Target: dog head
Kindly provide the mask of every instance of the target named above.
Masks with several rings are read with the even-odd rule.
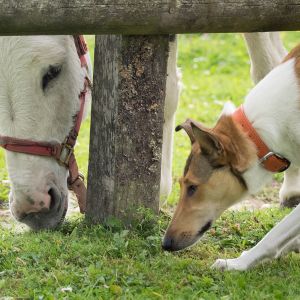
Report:
[[[222,115],[213,129],[210,129],[195,121],[189,119],[181,125],[177,126],[176,131],[184,129],[190,138],[191,142],[191,152],[186,162],[183,177],[179,180],[180,184],[180,199],[173,217],[165,235],[163,243],[163,249],[170,251],[174,251],[183,249],[195,243],[220,215],[226,209],[241,199],[247,193],[247,186],[241,174],[252,164],[256,157],[256,150],[254,145],[247,137],[243,131],[232,119],[230,115]]]

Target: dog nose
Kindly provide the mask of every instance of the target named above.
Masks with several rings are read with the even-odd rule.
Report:
[[[56,205],[56,197],[54,197],[53,189],[51,189],[47,192],[37,192],[39,191],[32,192],[28,191],[28,192],[19,191],[12,194],[10,199],[11,205],[11,209],[12,213],[17,220],[22,220],[28,215],[34,213],[45,213],[53,209]]]
[[[174,239],[171,237],[165,236],[163,240],[162,245],[163,250],[168,251],[174,251]]]

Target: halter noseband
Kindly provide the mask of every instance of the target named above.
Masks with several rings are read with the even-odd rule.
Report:
[[[84,213],[86,209],[86,188],[84,182],[84,177],[79,172],[78,167],[74,153],[74,149],[82,121],[86,97],[87,92],[91,87],[91,82],[90,80],[86,75],[83,89],[80,93],[79,97],[80,103],[80,109],[76,116],[74,125],[62,144],[57,143],[39,142],[29,140],[10,137],[0,135],[0,146],[9,151],[33,155],[53,157],[61,165],[65,167],[69,170],[69,175],[67,181],[69,190],[72,190],[76,195],[81,213]],[[82,35],[78,36],[74,36],[74,40],[78,55],[81,63],[81,67],[88,68],[85,55],[88,51],[87,46]]]

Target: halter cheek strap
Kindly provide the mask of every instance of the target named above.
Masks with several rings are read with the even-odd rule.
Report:
[[[76,195],[81,213],[84,213],[86,209],[86,188],[84,182],[84,177],[79,172],[77,162],[74,153],[74,148],[80,129],[82,121],[86,97],[88,91],[91,87],[91,82],[87,76],[84,82],[84,87],[79,96],[80,104],[80,109],[76,116],[74,126],[62,144],[56,143],[40,142],[4,136],[0,136],[0,146],[9,151],[33,155],[52,157],[61,165],[65,167],[69,170],[69,176],[67,181],[69,189],[73,191]],[[83,36],[74,36],[74,41],[81,62],[81,66],[87,68],[87,63],[84,55],[87,53],[87,47],[85,42]]]

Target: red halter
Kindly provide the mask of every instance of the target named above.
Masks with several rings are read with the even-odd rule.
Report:
[[[62,144],[57,143],[39,142],[11,137],[1,136],[0,134],[0,146],[9,151],[34,155],[53,157],[61,165],[66,167],[69,171],[69,176],[67,181],[69,190],[72,190],[76,195],[79,204],[80,212],[84,214],[86,207],[86,188],[84,184],[84,177],[79,172],[78,167],[74,153],[74,148],[80,128],[82,120],[86,97],[89,88],[91,88],[91,82],[87,76],[84,83],[84,87],[79,96],[80,104],[80,109],[76,116],[74,126]],[[85,56],[88,50],[83,36],[74,36],[75,45],[81,62],[81,66],[87,68],[87,64]]]

